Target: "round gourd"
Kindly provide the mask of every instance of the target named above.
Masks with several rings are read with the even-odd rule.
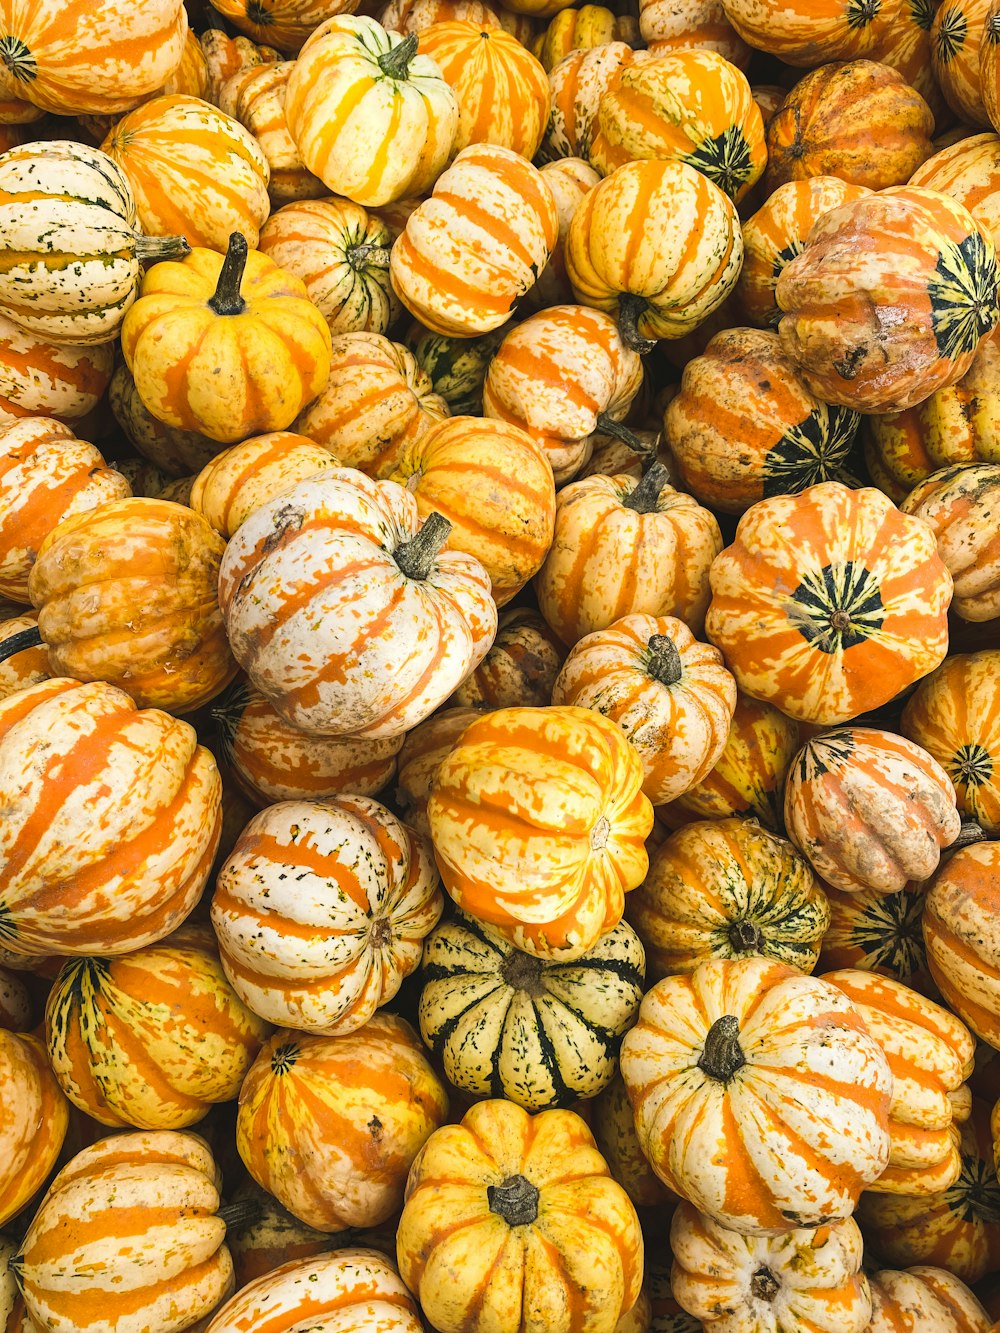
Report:
[[[762,5],[756,0],[722,0],[726,16],[738,34],[751,46],[767,52],[787,64],[810,68],[831,60],[852,60],[868,55],[878,42],[883,26],[887,27],[896,6],[880,0],[785,0],[780,9]]]
[[[218,12],[231,20],[235,26],[258,42],[267,42],[269,46],[261,50],[270,50],[276,47],[283,52],[296,53],[319,27],[332,17],[353,9],[351,0],[255,0],[220,0]],[[271,59],[278,59],[275,51]]]
[[[489,6],[481,0],[389,0],[376,16],[381,26],[390,31],[406,34],[413,32],[418,34],[434,23],[460,19],[481,24],[485,27],[502,27],[497,5]],[[508,21],[515,17],[507,11],[503,11]]]
[[[97,407],[109,383],[114,361],[112,345],[72,346],[50,342],[20,327],[10,319],[0,314],[0,427],[11,425],[23,417],[39,416],[53,417],[64,423],[73,423],[85,417]]]
[[[568,157],[587,158],[596,126],[596,119],[601,98],[614,83],[623,69],[633,62],[649,58],[644,52],[637,52],[624,40],[614,40],[592,48],[583,48],[570,52],[548,72],[552,100],[550,116],[539,152],[540,159],[548,162]]]
[[[290,134],[285,110],[287,85],[296,62],[289,60],[256,67],[240,86],[235,98],[232,115],[257,141],[269,167],[268,194],[271,206],[278,208],[290,201],[319,198],[327,194],[327,186],[305,167],[298,149]]]
[[[37,615],[33,612],[26,611],[22,614],[0,622],[0,699],[6,698],[23,689],[50,679],[52,675],[45,646],[37,642]],[[17,648],[29,640],[23,637],[32,630],[30,646]]]
[[[935,989],[928,973],[921,924],[927,886],[909,884],[898,892],[886,894],[871,890],[849,893],[827,890],[830,912],[830,925],[822,940],[820,971],[846,968],[861,969],[894,978],[925,994]]]
[[[995,518],[1000,497],[1000,463],[980,463],[950,467],[933,473],[915,487],[901,504],[903,512],[915,515],[929,523],[937,538],[938,550],[955,582],[954,611],[965,620],[975,622],[990,621],[1000,615],[1000,551]]]
[[[113,372],[109,388],[108,402],[114,417],[125,437],[139,455],[165,474],[158,488],[133,488],[134,494],[159,496],[170,478],[186,476],[199,471],[220,453],[220,444],[195,431],[184,430],[161,422],[149,411],[139,394],[129,367],[122,361]]]
[[[982,1039],[1000,1050],[1000,935],[995,908],[1000,872],[1000,842],[985,842],[958,850],[938,872],[930,886],[924,906],[922,925],[929,969],[947,1004]]]
[[[962,122],[978,128],[987,128],[990,123],[981,90],[980,75],[980,46],[992,0],[944,0],[936,12],[930,34],[931,63],[935,78],[948,104]]]
[[[686,0],[679,4],[674,0],[639,0],[639,25],[641,37],[657,55],[678,49],[705,49],[716,51],[740,69],[746,69],[751,57],[751,51],[729,22],[721,0]]]
[[[2,1168],[0,1174],[0,1224],[4,1224],[19,1213],[43,1184],[58,1159],[67,1130],[69,1106],[46,1060],[43,1046],[37,1037],[17,1034],[0,1027],[0,1092],[3,1098],[4,1114],[0,1137]]]
[[[1000,128],[1000,21],[997,16],[997,5],[991,1],[987,9],[979,46],[979,92],[985,112],[993,129]]]
[[[423,834],[430,835],[427,815],[427,805],[439,768],[471,722],[482,716],[484,710],[471,706],[455,706],[441,709],[406,735],[399,753],[397,781],[394,799],[408,825]]]
[[[228,539],[252,512],[281,492],[303,479],[339,465],[339,461],[329,450],[305,437],[289,432],[273,432],[253,437],[219,454],[199,472],[192,486],[190,504],[222,537]]]
[[[886,1269],[872,1272],[869,1278],[873,1305],[871,1333],[991,1333],[995,1327],[986,1311],[970,1289],[957,1277],[942,1268],[917,1265],[905,1271]]]
[[[507,609],[501,614],[494,644],[478,667],[462,682],[451,698],[455,705],[484,710],[517,706],[544,706],[551,701],[553,686],[565,656],[564,648],[538,613],[528,608]]]
[[[910,184],[945,193],[969,210],[993,239],[995,247],[1000,239],[1000,136],[991,132],[970,135],[942,148],[915,171]]]
[[[280,60],[280,54],[273,46],[259,45],[243,35],[231,37],[218,28],[210,28],[200,35],[199,41],[205,54],[208,78],[204,99],[218,106],[222,88],[229,79],[241,70]]]

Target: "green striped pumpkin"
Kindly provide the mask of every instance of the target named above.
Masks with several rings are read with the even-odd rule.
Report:
[[[487,369],[508,327],[474,339],[440,335],[426,330],[421,324],[414,323],[404,339],[421,367],[431,379],[435,393],[444,398],[453,415],[482,415],[483,388]]]
[[[422,1038],[441,1059],[446,1077],[458,1088],[478,1096],[503,1097],[533,1112],[569,1105],[577,1099],[595,1097],[614,1077],[620,1040],[637,1019],[645,975],[645,956],[639,937],[624,921],[602,937],[590,951],[572,962],[548,962],[520,952],[484,924],[461,914],[439,926],[425,941],[419,1019]]]

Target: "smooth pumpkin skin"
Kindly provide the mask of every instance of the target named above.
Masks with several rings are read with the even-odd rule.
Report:
[[[974,127],[986,129],[991,124],[981,89],[980,72],[980,51],[991,0],[944,0],[937,10],[930,33],[931,63],[935,78],[948,104],[962,122]]]
[[[815,968],[831,913],[823,887],[790,843],[743,819],[730,818],[691,823],[673,833],[653,854],[646,880],[628,899],[626,914],[647,947],[651,973],[657,976],[690,974],[703,962],[714,958],[731,959],[760,954],[808,974]]]
[[[994,906],[1000,880],[1000,843],[990,841],[963,848],[950,857],[933,880],[926,898],[922,922],[929,969],[948,1005],[984,1040],[1000,1050],[1000,960],[1000,929],[997,925]]]
[[[842,723],[884,703],[942,663],[948,647],[947,612],[952,596],[952,578],[937,553],[932,530],[921,521],[899,513],[883,493],[872,488],[853,491],[837,482],[824,482],[796,495],[759,501],[741,517],[734,542],[713,563],[710,576],[712,599],[706,618],[706,635],[720,648],[742,691],[774,704],[796,719],[826,725]]]
[[[553,686],[565,657],[565,649],[539,614],[529,608],[516,607],[502,611],[493,646],[480,664],[453,694],[451,701],[456,705],[484,710],[516,706],[546,706],[551,700]]]
[[[729,1230],[682,1201],[670,1221],[670,1245],[674,1258],[671,1285],[680,1305],[701,1320],[705,1331],[761,1328],[761,1303],[771,1304],[763,1319],[778,1317],[786,1328],[813,1328],[819,1333],[867,1333],[873,1307],[867,1277],[861,1269],[863,1237],[851,1217],[813,1229],[798,1229],[765,1241]]]
[[[320,198],[327,194],[327,188],[322,181],[305,167],[300,153],[289,132],[286,111],[287,85],[296,62],[289,60],[258,67],[241,83],[234,99],[232,116],[255,138],[263,153],[269,167],[268,195],[271,207],[278,208],[290,201]]]
[[[55,1177],[23,1241],[16,1262],[19,1282],[29,1314],[43,1327],[100,1332],[117,1327],[123,1333],[154,1327],[162,1333],[182,1333],[215,1308],[233,1290],[233,1265],[225,1240],[225,1221],[219,1216],[221,1175],[206,1141],[193,1133],[150,1130],[107,1137],[78,1153]],[[69,1282],[52,1275],[60,1269],[74,1273]],[[99,1229],[92,1224],[95,1214],[103,1219]]]
[[[914,488],[900,506],[903,512],[914,514],[930,524],[936,535],[939,552],[953,577],[955,588],[954,611],[964,619],[973,622],[991,621],[1000,615],[1000,543],[994,517],[1000,496],[1000,463],[982,463],[948,468],[933,473]]]
[[[473,1105],[459,1125],[447,1125],[432,1136],[412,1165],[396,1242],[400,1273],[433,1325],[444,1333],[529,1333],[545,1327],[552,1333],[613,1333],[621,1314],[632,1308],[640,1294],[644,1245],[636,1212],[621,1186],[613,1181],[585,1123],[570,1110],[547,1110],[533,1117],[511,1102],[492,1100]],[[513,1178],[524,1179],[535,1200],[522,1225],[509,1222],[499,1210],[497,1188]],[[453,1266],[460,1261],[467,1280],[456,1285]]]
[[[652,806],[642,792],[642,763],[616,725],[588,708],[554,707],[499,709],[474,721],[438,768],[427,809],[434,851],[445,889],[461,909],[502,932],[517,948],[541,958],[570,961],[581,956],[621,919],[626,893],[641,882],[649,865],[644,843],[652,827]]]
[[[20,327],[4,315],[0,315],[0,427],[4,428],[25,417],[46,416],[70,424],[87,416],[98,405],[109,383],[114,361],[113,345],[75,346],[51,342]]]
[[[221,827],[221,783],[215,761],[186,723],[157,710],[138,711],[129,695],[102,681],[89,684],[58,678],[30,687],[0,702],[0,799],[7,814],[0,831],[0,858],[7,868],[0,883],[0,944],[19,953],[82,956],[126,953],[162,939],[184,920],[197,902],[213,862]],[[67,842],[53,844],[49,829],[67,829]]]
[[[176,712],[191,711],[212,699],[235,675],[236,665],[229,652],[216,589],[225,543],[203,519],[183,504],[138,497],[112,501],[64,519],[43,541],[29,579],[29,593],[39,613],[39,625],[54,671],[85,680],[107,680],[128,691],[140,707],[164,707]]]
[[[409,1167],[421,1146],[447,1117],[448,1097],[426,1058],[416,1033],[402,1019],[379,1012],[358,1032],[332,1037],[279,1030],[264,1047],[243,1083],[237,1120],[237,1148],[250,1174],[295,1216],[318,1230],[335,1233],[349,1226],[371,1227],[387,1220],[400,1208]]]
[[[270,432],[249,439],[220,453],[200,471],[192,486],[190,506],[206,520],[227,541],[250,513],[301,479],[340,465],[339,461],[326,447],[293,432]]]
[[[34,1036],[17,1034],[0,1027],[0,1090],[3,1094],[4,1114],[0,1144],[3,1166],[0,1178],[0,1224],[4,1224],[18,1214],[42,1185],[57,1161],[68,1126],[69,1106],[48,1064],[42,1043]]]
[[[914,172],[909,184],[942,192],[954,198],[974,215],[997,244],[1000,239],[1000,137],[991,131],[970,135],[940,149]]]
[[[990,1333],[994,1327],[988,1314],[973,1293],[958,1277],[942,1268],[925,1265],[916,1265],[906,1270],[882,1269],[869,1274],[873,1306],[871,1333]]]
[[[639,0],[639,25],[641,37],[657,55],[678,49],[707,49],[717,52],[741,70],[745,70],[751,58],[751,50],[728,21],[721,0],[685,0],[679,4],[669,0]]]

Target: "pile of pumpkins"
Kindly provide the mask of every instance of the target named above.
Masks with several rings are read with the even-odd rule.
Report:
[[[533,0],[79,0],[0,1],[0,1328],[32,1333],[998,1333],[1000,1313],[1000,133],[1000,0],[642,0],[639,9]]]

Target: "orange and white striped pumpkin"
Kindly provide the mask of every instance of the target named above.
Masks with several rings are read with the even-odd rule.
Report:
[[[221,28],[209,28],[198,37],[205,55],[208,74],[208,81],[204,96],[206,101],[218,106],[221,89],[228,80],[242,69],[280,60],[282,55],[274,48],[266,45],[259,45],[242,35],[230,37]]]
[[[558,239],[558,213],[553,195],[538,169],[506,147],[485,144],[466,147],[438,179],[430,198],[413,210],[390,255],[390,277],[397,296],[415,318],[434,332],[468,337],[491,332],[506,323],[517,300],[529,290],[546,265]]]
[[[221,830],[221,783],[214,760],[187,723],[156,710],[138,711],[129,696],[109,684],[52,679],[0,701],[0,801],[6,813],[0,833],[0,944],[17,952],[82,956],[126,953],[163,938],[185,918],[197,902],[212,865]]]
[[[619,1064],[633,1108],[640,1142],[659,1178],[716,1222],[747,1235],[779,1235],[803,1226],[816,1226],[850,1216],[864,1187],[878,1178],[888,1161],[892,1074],[883,1052],[866,1029],[861,1015],[837,988],[772,960],[753,958],[705,961],[692,975],[663,978],[645,995],[638,1023],[623,1040]],[[755,1110],[762,1102],[769,1106],[767,1152],[760,1154],[760,1123]]]
[[[50,679],[52,674],[45,645],[38,645],[22,649],[0,662],[0,699],[6,698],[20,690]],[[0,651],[5,642],[26,631],[37,628],[37,614],[27,611],[23,614],[0,622]]]
[[[986,20],[991,7],[991,0],[944,0],[937,9],[930,32],[930,58],[934,76],[948,104],[963,123],[978,128],[989,129],[990,123],[981,89],[980,72],[980,49],[986,34]]]
[[[48,1064],[42,1043],[34,1036],[23,1036],[0,1027],[0,1089],[4,1110],[0,1133],[0,1226],[16,1216],[42,1185],[57,1161],[68,1127],[69,1106]]]
[[[746,69],[751,56],[750,49],[729,22],[721,0],[645,0],[639,0],[639,26],[642,39],[657,56],[676,50],[703,49],[715,51],[738,68]]]
[[[302,481],[253,512],[229,542],[220,572],[219,597],[234,654],[251,679],[287,722],[318,735],[388,738],[402,734],[431,713],[484,657],[496,633],[497,613],[483,565],[463,552],[441,550],[450,525],[431,516],[421,524],[416,497],[395,482],[376,482],[346,467]]]
[[[870,890],[846,894],[827,888],[831,919],[823,943],[819,966],[821,970],[859,969],[894,978],[924,995],[937,993],[927,969],[921,922],[927,886],[911,883],[897,893],[883,894]]]
[[[549,71],[551,110],[539,155],[546,163],[567,157],[588,158],[600,101],[605,92],[614,85],[623,70],[634,62],[649,58],[646,52],[637,52],[625,41],[616,40],[595,47],[575,50],[571,52]]]
[[[547,72],[574,50],[594,48],[619,38],[626,41],[638,39],[637,22],[634,14],[617,16],[610,9],[600,4],[587,3],[578,8],[563,9],[551,18],[544,31],[529,44],[531,49]]]
[[[456,705],[484,710],[517,706],[544,706],[550,702],[554,683],[565,657],[565,649],[537,612],[529,608],[517,607],[502,611],[494,644],[478,667],[456,690],[450,701]]]
[[[897,70],[908,84],[920,94],[930,107],[937,127],[943,129],[952,116],[934,74],[931,56],[931,43],[930,34],[937,6],[936,0],[902,0],[889,23],[879,23],[879,36],[869,58]]]
[[[297,1218],[324,1232],[379,1225],[399,1211],[410,1164],[433,1131],[445,1122],[449,1106],[446,1092],[425,1056],[419,1037],[404,1019],[378,1012],[360,1030],[335,1037],[285,1031],[276,1033],[261,1052],[243,1084],[237,1119],[237,1148],[250,1174]]]
[[[303,436],[290,432],[273,432],[251,438],[222,452],[202,469],[192,484],[190,506],[227,540],[250,513],[298,481],[339,465],[338,459],[326,448]]]
[[[185,94],[208,100],[209,72],[207,55],[199,37],[193,30],[189,29],[185,39],[180,62],[174,71],[164,83],[160,91],[165,94]]]
[[[376,16],[381,26],[388,30],[404,34],[419,33],[433,24],[461,19],[486,26],[502,27],[497,5],[489,6],[481,0],[389,0]],[[516,17],[506,12],[508,19]]]
[[[305,167],[298,149],[289,132],[285,107],[287,83],[294,67],[294,61],[282,61],[253,68],[245,80],[241,80],[233,102],[232,116],[255,138],[269,166],[268,193],[272,206],[277,208],[289,201],[316,198],[327,194],[327,187]]]
[[[993,516],[1000,497],[1000,463],[976,463],[949,467],[933,473],[914,487],[900,506],[903,512],[917,516],[929,524],[935,533],[939,552],[954,580],[955,593],[953,607],[956,614],[971,622],[991,621],[1000,615],[1000,545]]]
[[[110,382],[108,400],[111,411],[126,438],[138,454],[152,463],[163,473],[169,474],[163,480],[199,471],[219,453],[220,443],[197,432],[166,424],[153,416],[141,398],[128,365],[122,361],[115,370]],[[156,491],[135,489],[134,494],[160,495],[162,488]]]
[[[940,149],[914,172],[909,184],[945,193],[969,210],[992,238],[995,246],[1000,242],[1000,137],[995,133],[981,133],[968,136]]]
[[[869,1279],[874,1311],[869,1333],[996,1333],[996,1326],[972,1291],[956,1276],[942,1268],[925,1265],[916,1265],[906,1270],[884,1269],[870,1273]]]
[[[276,48],[282,53],[295,54],[319,27],[334,16],[352,13],[358,6],[357,0],[219,0],[218,11],[256,42],[269,44],[263,49]]]
[[[458,743],[466,728],[486,711],[472,705],[443,708],[407,733],[399,753],[397,780],[394,801],[408,825],[422,834],[430,835],[427,813],[427,805],[441,765]]]
[[[996,912],[996,888],[1000,857],[1000,842],[992,841],[961,848],[939,870],[928,891],[923,914],[923,932],[930,971],[947,1004],[982,1039],[1000,1050],[1000,929]]]
[[[541,166],[541,173],[552,192],[557,207],[558,221],[558,239],[548,264],[525,298],[526,305],[539,309],[546,309],[572,300],[572,291],[565,267],[565,242],[573,215],[585,196],[601,180],[599,175],[583,158],[558,158]]]
[[[812,68],[831,61],[854,60],[867,55],[876,47],[882,31],[890,27],[897,5],[891,0],[782,0],[780,8],[762,5],[756,0],[723,0],[726,16],[739,35],[752,47],[764,51],[790,65]]]
[[[0,315],[0,429],[25,416],[44,416],[71,423],[85,417],[98,405],[110,381],[114,360],[113,345],[74,346],[49,342]]]
[[[590,1112],[589,1122],[598,1148],[607,1162],[611,1175],[624,1189],[636,1208],[654,1207],[675,1202],[675,1197],[656,1176],[638,1142],[631,1106],[620,1074],[616,1072],[609,1086],[591,1102],[585,1104]],[[646,1281],[650,1280],[650,1257],[647,1253],[644,1264]],[[672,1330],[668,1324],[666,1333],[698,1333],[682,1328]],[[643,1333],[644,1325],[640,1325],[634,1333]],[[633,1309],[634,1314],[641,1306],[641,1301]]]
[[[995,130],[1000,129],[1000,22],[997,3],[991,2],[987,9],[979,47],[979,91],[983,106],[990,123]]]

